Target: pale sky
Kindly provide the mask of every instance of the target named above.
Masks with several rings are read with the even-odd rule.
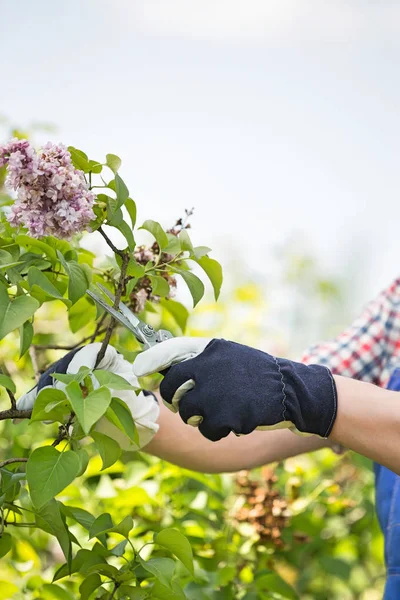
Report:
[[[2,53],[0,113],[23,125],[36,121],[54,123],[59,131],[44,137],[81,148],[98,161],[109,151],[123,157],[123,175],[138,205],[139,219],[154,218],[166,226],[194,205],[196,211],[192,220],[194,241],[213,247],[215,257],[225,265],[237,259],[249,265],[254,276],[266,280],[273,267],[272,252],[296,232],[330,274],[343,276],[349,285],[357,287],[357,300],[362,303],[400,273],[399,197],[400,185],[399,155],[400,123],[399,110],[400,8],[398,1],[340,0],[74,0],[63,2],[19,0],[1,6],[0,45]]]

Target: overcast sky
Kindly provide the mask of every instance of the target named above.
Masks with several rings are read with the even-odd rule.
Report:
[[[140,219],[154,218],[169,226],[187,208],[194,206],[193,239],[214,249],[214,255],[225,265],[235,256],[249,263],[257,277],[270,273],[272,251],[296,232],[319,257],[323,268],[357,283],[359,301],[365,301],[400,272],[399,68],[400,48],[400,5],[398,1],[338,0],[74,0],[61,2],[19,0],[2,4],[0,34],[2,57],[0,113],[8,115],[15,123],[25,125],[35,121],[55,123],[59,132],[45,136],[81,148],[100,161],[108,151],[123,157],[123,174],[138,205]]]

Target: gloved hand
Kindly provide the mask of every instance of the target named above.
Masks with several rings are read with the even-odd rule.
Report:
[[[329,369],[325,366],[313,365],[308,366],[288,360],[275,357],[261,351],[236,343],[219,339],[180,337],[165,341],[138,355],[134,363],[134,372],[138,377],[167,370],[160,387],[160,393],[167,406],[180,415],[184,422],[197,427],[206,438],[216,441],[228,435],[231,431],[237,434],[247,434],[256,429],[271,429],[290,428],[296,431],[328,437],[334,424],[337,408],[337,398],[335,382]]]
[[[142,392],[138,395],[132,390],[116,390],[113,395],[123,400],[129,407],[139,435],[139,447],[135,444],[121,431],[104,417],[99,420],[94,429],[116,440],[124,450],[136,450],[148,444],[160,427],[157,423],[160,409],[154,395],[148,392]],[[101,343],[93,343],[77,349],[70,352],[58,361],[52,364],[40,378],[37,385],[18,400],[17,409],[32,409],[36,398],[40,390],[49,387],[62,389],[66,386],[50,376],[54,373],[63,373],[76,374],[82,366],[90,368],[95,368],[96,359],[101,346]],[[124,378],[133,386],[139,389],[140,385],[133,372],[132,365],[119,354],[114,347],[108,346],[104,357],[96,368],[110,371]]]

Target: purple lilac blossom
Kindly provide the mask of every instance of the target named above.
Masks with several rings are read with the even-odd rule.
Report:
[[[19,140],[15,138],[0,147],[0,167],[7,166],[6,186],[17,192],[17,197],[7,218],[13,226],[25,226],[33,237],[41,237],[45,235],[52,235],[63,238],[69,238],[76,233],[83,231],[95,217],[92,206],[96,197],[89,189],[82,171],[76,170],[72,163],[70,154],[64,145],[48,143],[37,152],[27,140]]]

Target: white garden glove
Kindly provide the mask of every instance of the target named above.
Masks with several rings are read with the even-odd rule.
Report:
[[[154,394],[141,392],[138,396],[134,390],[111,390],[112,394],[125,402],[130,410],[139,435],[139,447],[135,444],[121,431],[103,416],[93,428],[117,441],[123,450],[137,450],[147,445],[159,429],[158,420],[160,409]],[[93,343],[68,353],[60,360],[52,364],[40,378],[37,385],[18,400],[16,407],[20,410],[32,409],[36,398],[40,390],[49,387],[64,389],[65,385],[53,378],[50,374],[59,373],[76,374],[81,367],[95,368],[97,356],[102,343]],[[131,385],[138,389],[140,388],[137,378],[133,372],[133,366],[118,353],[114,347],[108,346],[104,357],[96,368],[107,370],[126,379]],[[94,387],[98,387],[97,382],[93,381]]]

